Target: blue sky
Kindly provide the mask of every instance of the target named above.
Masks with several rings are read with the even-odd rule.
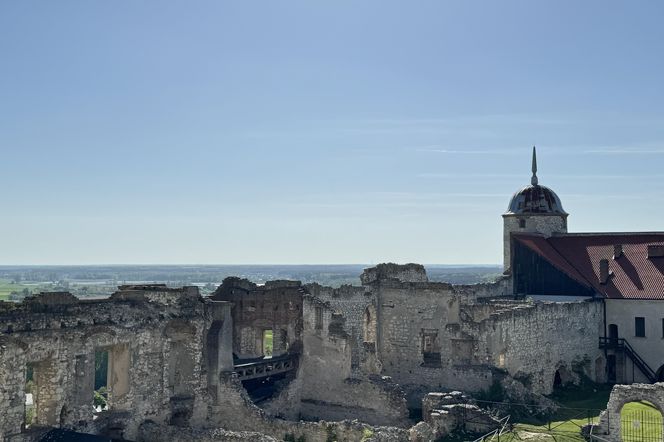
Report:
[[[664,4],[660,2],[570,1],[239,1],[37,1],[0,2],[0,200],[0,264],[187,263],[375,263],[383,261],[437,263],[501,263],[502,214],[512,193],[530,182],[530,146],[538,145],[540,183],[555,189],[570,215],[570,231],[662,231],[664,212]]]

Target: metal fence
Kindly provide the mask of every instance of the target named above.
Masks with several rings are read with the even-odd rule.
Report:
[[[530,404],[508,403],[502,402],[476,401],[481,407],[492,409],[499,415],[509,410],[510,416],[502,418],[500,427],[477,438],[472,442],[496,442],[501,440],[521,440],[524,434],[535,433],[550,435],[555,440],[559,438],[563,440],[584,440],[581,434],[584,426],[597,423],[598,417],[601,410],[597,409],[575,408],[558,407],[552,415],[551,410],[546,407]],[[516,419],[520,423],[514,423]],[[648,439],[643,442],[650,442]]]
[[[500,427],[474,440],[473,442],[494,442],[492,441],[500,442],[500,437],[505,434],[509,432],[508,426],[510,418],[510,416],[507,416],[499,420]]]
[[[663,421],[661,413],[654,411],[638,409],[636,410],[623,411],[621,414],[621,440],[624,442],[662,442],[662,427]]]

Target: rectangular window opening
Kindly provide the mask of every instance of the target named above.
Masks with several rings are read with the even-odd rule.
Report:
[[[109,349],[96,349],[95,354],[94,390],[93,395],[93,405],[96,412],[100,412],[108,409],[108,401],[109,397],[108,390],[109,355]]]
[[[33,363],[29,363],[26,365],[25,388],[25,413],[24,418],[25,428],[28,428],[36,422],[36,400],[37,388],[34,374],[35,368]]]
[[[638,337],[645,337],[645,318],[643,317],[635,317],[635,336]]]
[[[423,366],[434,367],[441,367],[441,359],[440,346],[437,339],[438,330],[422,330],[422,341],[421,345],[423,361]]]
[[[322,330],[323,326],[323,311],[322,307],[315,307],[315,329],[318,330]]]

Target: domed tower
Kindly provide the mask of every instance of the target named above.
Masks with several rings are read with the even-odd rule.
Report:
[[[567,233],[567,220],[568,214],[564,211],[560,199],[553,190],[538,184],[537,171],[536,150],[533,146],[532,163],[532,172],[531,185],[523,188],[512,196],[507,211],[502,215],[504,220],[504,270],[509,271],[511,264],[511,233],[516,232],[526,232],[539,233],[549,237],[555,233]]]

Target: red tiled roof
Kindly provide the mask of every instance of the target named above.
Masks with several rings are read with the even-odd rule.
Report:
[[[514,234],[515,238],[548,261],[558,269],[585,286],[591,286],[599,293],[609,298],[642,299],[664,299],[664,257],[656,258],[648,258],[648,245],[664,245],[664,232],[659,233],[618,233],[562,234],[547,238],[531,234]],[[601,259],[608,259],[611,276],[606,284],[599,284],[599,265]],[[619,258],[613,259],[614,245],[622,245],[623,253]]]

